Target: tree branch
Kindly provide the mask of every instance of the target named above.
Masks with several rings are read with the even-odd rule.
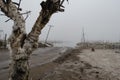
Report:
[[[2,0],[4,4],[9,4],[11,1],[12,0]]]
[[[21,13],[21,15],[28,14],[32,12],[30,11],[28,11],[24,13]]]
[[[21,7],[20,9],[21,0],[19,0],[19,3],[15,2],[12,2],[18,6],[18,10],[22,11]]]
[[[62,12],[65,10],[60,7],[62,7],[61,4],[61,0],[45,0],[47,1],[42,1],[40,5],[41,5],[42,9],[39,16],[38,17],[30,33],[28,34],[27,38],[28,42],[29,40],[31,45],[32,43],[32,47],[35,48],[37,47],[37,44],[39,36],[41,33],[41,31],[49,21],[52,15],[57,12],[59,11]],[[63,2],[62,3],[63,5]]]
[[[25,20],[29,17],[29,14],[27,14]]]

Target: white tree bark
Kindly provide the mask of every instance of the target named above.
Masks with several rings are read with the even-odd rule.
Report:
[[[8,17],[14,21],[13,30],[11,36],[10,36],[8,41],[9,43],[9,48],[11,53],[11,57],[12,61],[10,67],[10,76],[9,80],[28,80],[29,78],[29,59],[30,55],[34,49],[36,49],[38,47],[37,42],[38,44],[38,39],[42,29],[43,29],[50,19],[51,15],[59,11],[64,11],[64,9],[61,9],[62,3],[61,5],[61,0],[51,0],[43,1],[41,4],[42,9],[39,16],[38,17],[31,31],[28,35],[26,34],[25,25],[25,20],[21,13],[19,11],[15,4],[10,0],[5,0],[9,2],[4,2],[4,0],[0,0],[0,8],[3,13]]]

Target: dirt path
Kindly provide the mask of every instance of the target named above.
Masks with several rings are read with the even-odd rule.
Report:
[[[119,80],[120,78],[120,54],[119,53],[115,53],[115,51],[113,50],[97,50],[94,52],[89,51],[91,50],[84,50],[83,53],[82,53],[79,55],[80,59],[87,62],[93,66],[96,66],[101,68],[108,72],[116,77],[118,77]]]
[[[50,62],[58,57],[60,52],[64,52],[67,48],[61,47],[52,47],[50,48],[40,48],[34,51],[32,55],[31,54],[30,62],[31,68],[33,68],[46,63]],[[2,50],[0,53],[0,80],[8,80],[9,69],[8,69],[10,61],[9,55],[9,51],[7,50]]]
[[[40,77],[40,80],[120,80],[120,54],[117,53],[116,54],[114,50],[95,50],[95,52],[91,52],[91,50],[86,50],[82,51],[82,53],[73,49],[73,51],[72,51],[66,56],[60,57],[58,61],[57,62],[58,64],[60,60],[64,61],[58,66],[51,71],[44,75],[45,76]],[[40,74],[39,76],[41,76]],[[36,80],[38,80],[37,78]]]

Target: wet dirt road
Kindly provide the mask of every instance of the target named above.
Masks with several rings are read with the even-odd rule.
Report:
[[[35,67],[39,65],[44,64],[53,60],[57,58],[58,57],[60,52],[64,52],[67,48],[63,47],[53,47],[49,48],[40,48],[34,51],[32,55],[31,56],[30,62],[31,68],[34,67]],[[8,69],[10,61],[9,51],[7,50],[0,50],[0,80],[8,80],[9,69]]]

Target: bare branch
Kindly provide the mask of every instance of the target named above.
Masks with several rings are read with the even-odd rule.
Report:
[[[29,17],[28,13],[25,19],[25,20]]]
[[[18,10],[22,11],[22,8],[20,8],[21,0],[19,0],[19,3],[15,2],[11,2],[14,4],[18,6]]]
[[[29,17],[29,13],[31,13],[31,11],[26,12],[27,16],[26,16],[25,20]],[[24,14],[25,14],[25,13],[24,12]]]
[[[60,4],[61,6],[63,4],[65,0],[62,0]]]
[[[4,4],[9,4],[11,1],[12,0],[2,0]]]
[[[18,6],[20,5],[16,2],[11,2],[14,4]]]
[[[27,15],[25,19],[25,20],[29,17],[29,13],[31,13],[31,11],[28,11],[24,13],[21,13],[21,15],[27,14]],[[5,21],[6,22],[7,22],[11,20],[10,18]],[[5,14],[0,14],[1,16],[5,16]]]
[[[11,20],[9,17],[9,19],[4,22],[7,22]]]
[[[24,13],[21,13],[22,15],[31,13],[31,11],[28,11]]]
[[[21,0],[19,0],[18,10],[20,8]]]
[[[23,15],[27,14],[26,19],[25,17],[25,21],[29,16],[29,13],[31,13],[31,11],[26,11],[28,12],[22,13],[20,14]]]

